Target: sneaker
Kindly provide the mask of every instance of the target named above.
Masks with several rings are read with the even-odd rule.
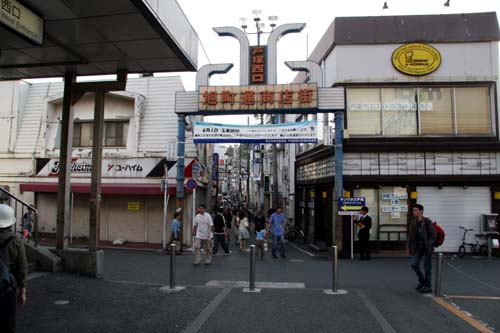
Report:
[[[232,251],[230,251],[226,253],[223,254],[226,256],[227,256],[231,255]]]
[[[432,289],[429,287],[422,287],[424,288],[420,289],[420,292],[424,294],[427,294],[432,292]]]
[[[287,257],[285,255],[281,255],[281,258],[285,259]]]
[[[211,262],[205,262],[205,265],[211,265]]]
[[[275,255],[272,256],[273,259],[277,259],[278,257]]]
[[[416,290],[420,291],[424,286],[420,281],[415,288]]]
[[[195,263],[197,262],[193,263],[193,266],[198,266],[199,264],[200,263]]]

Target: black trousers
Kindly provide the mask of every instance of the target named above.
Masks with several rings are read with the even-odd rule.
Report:
[[[214,234],[214,245],[212,253],[215,254],[217,254],[219,248],[219,244],[221,245],[223,249],[226,254],[229,253],[229,249],[227,243],[226,244],[226,239],[224,234]]]
[[[358,234],[359,242],[360,259],[369,259],[371,258],[370,253],[370,245],[369,241],[370,235],[369,233],[360,233]]]
[[[12,289],[12,290],[8,292],[0,298],[0,332],[4,333],[11,333],[15,332],[16,328],[16,322],[15,324],[16,316],[17,298],[17,294],[16,289]]]

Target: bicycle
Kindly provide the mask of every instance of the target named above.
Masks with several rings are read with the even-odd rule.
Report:
[[[466,235],[468,231],[472,231],[475,229],[468,229],[462,226],[458,228],[464,230],[463,238],[462,239],[462,243],[459,247],[457,255],[461,258],[464,257],[467,252],[466,247],[466,246],[470,246],[470,251],[472,255],[485,255],[488,253],[488,249],[487,245],[483,244],[480,245],[478,240],[476,238],[476,243],[469,243],[465,242]]]
[[[306,243],[306,239],[301,227],[299,224],[295,224],[287,229],[287,237],[285,237],[289,240],[293,240],[293,241],[297,240],[305,244]]]

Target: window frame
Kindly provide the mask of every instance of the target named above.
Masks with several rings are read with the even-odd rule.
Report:
[[[115,119],[104,120],[103,133],[103,148],[126,148],[128,141],[127,139],[130,127],[130,120],[126,119],[121,120]],[[120,123],[123,126],[127,125],[127,129],[128,130],[124,131],[122,126],[122,142],[124,142],[124,145],[106,145],[106,130],[107,124],[111,123],[116,124]],[[88,148],[92,148],[92,145],[86,146],[81,145],[81,124],[92,124],[92,132],[93,134],[94,122],[91,120],[79,120],[74,122],[72,144],[73,142],[73,148],[83,149]],[[75,126],[80,124],[80,136],[78,141],[78,145],[74,145],[75,137],[74,139],[75,131]],[[113,138],[116,139],[116,137]]]

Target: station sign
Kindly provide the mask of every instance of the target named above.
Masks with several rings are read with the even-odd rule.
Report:
[[[44,20],[29,9],[17,1],[13,0],[1,0],[0,17],[0,22],[3,26],[33,43],[37,45],[42,45],[44,40]]]
[[[318,108],[318,93],[317,84],[313,83],[307,84],[290,84],[268,85],[232,86],[201,86],[199,92],[198,107],[199,111],[233,111],[240,111],[265,110],[269,112],[280,110],[306,109],[310,111]]]
[[[362,207],[365,206],[365,197],[340,197],[339,200],[339,204],[338,215],[358,215],[360,212]]]
[[[266,57],[265,59],[266,51],[266,46],[254,46],[250,48],[250,84],[266,84],[266,75],[265,77],[266,69]]]

